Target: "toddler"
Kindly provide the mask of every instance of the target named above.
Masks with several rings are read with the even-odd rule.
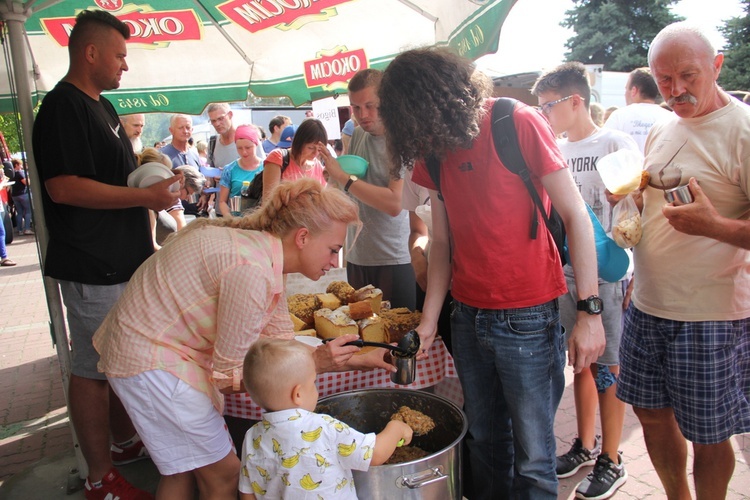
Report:
[[[262,421],[253,426],[246,434],[241,457],[242,465],[239,486],[241,500],[261,498],[326,498],[357,499],[351,470],[366,470],[372,465],[380,465],[389,458],[403,438],[403,444],[409,444],[413,432],[404,422],[390,421],[382,432],[363,434],[351,428],[346,424],[327,415],[314,413],[318,398],[315,363],[308,347],[295,340],[261,338],[251,346],[244,360],[243,371],[244,384],[253,401],[265,410]]]

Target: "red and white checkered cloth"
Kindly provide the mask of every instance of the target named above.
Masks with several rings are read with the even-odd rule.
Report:
[[[330,395],[352,390],[371,388],[395,388],[422,389],[428,387],[436,386],[435,393],[452,400],[460,407],[463,403],[463,397],[452,358],[441,339],[436,339],[430,349],[428,358],[417,362],[417,374],[415,382],[407,386],[394,384],[390,379],[390,374],[384,370],[378,369],[367,372],[358,371],[336,372],[319,374],[316,381],[319,392],[321,398]],[[256,420],[261,420],[261,410],[251,399],[247,393],[225,395],[225,414],[234,417]]]

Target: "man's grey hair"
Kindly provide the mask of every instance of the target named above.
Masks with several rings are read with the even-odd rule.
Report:
[[[192,125],[192,119],[189,115],[183,114],[175,114],[170,117],[170,127],[174,127],[175,123],[177,120],[182,118],[187,119]]]
[[[231,109],[228,103],[212,103],[208,106],[207,111],[207,113],[211,113],[215,111],[222,111],[229,112]]]
[[[686,21],[682,21],[668,25],[659,32],[653,40],[649,48],[648,55],[649,66],[652,61],[652,54],[653,50],[659,43],[681,37],[685,35],[689,35],[699,40],[704,47],[707,55],[714,56],[717,54],[717,50],[701,28],[696,25]]]

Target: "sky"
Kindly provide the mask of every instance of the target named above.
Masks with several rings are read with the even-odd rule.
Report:
[[[477,62],[478,66],[491,75],[502,75],[549,69],[563,62],[565,50],[564,43],[575,33],[558,25],[565,17],[565,11],[574,8],[573,0],[519,0],[511,10],[502,28],[497,54],[482,57]],[[682,0],[673,6],[673,12],[684,17],[688,21],[699,24],[706,32],[717,48],[721,48],[725,41],[716,28],[726,19],[743,15],[741,0]]]

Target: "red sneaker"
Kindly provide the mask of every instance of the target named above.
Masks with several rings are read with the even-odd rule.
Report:
[[[142,441],[139,441],[126,448],[121,448],[114,444],[111,445],[111,457],[113,465],[117,466],[124,465],[141,460],[149,458],[150,456],[147,449],[144,445]]]
[[[119,474],[114,467],[102,479],[102,486],[98,488],[94,488],[87,477],[85,484],[85,496],[86,500],[154,500],[153,495],[137,488],[132,485]]]

